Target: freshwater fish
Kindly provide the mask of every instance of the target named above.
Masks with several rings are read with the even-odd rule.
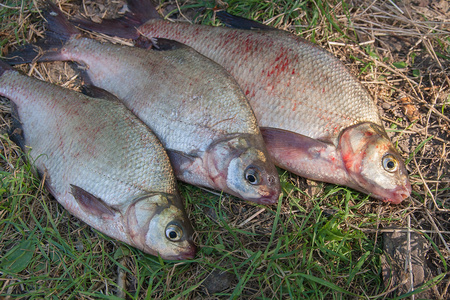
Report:
[[[99,231],[152,255],[160,255],[163,259],[176,260],[193,258],[196,252],[196,247],[192,240],[193,229],[184,210],[181,198],[176,188],[176,180],[171,168],[169,159],[162,145],[154,134],[116,98],[110,94],[101,91],[103,98],[95,98],[20,74],[0,60],[0,95],[8,98],[12,101],[16,127],[13,132],[17,133],[19,144],[45,180],[46,187],[59,203],[72,214]]]
[[[80,36],[80,32],[71,24],[53,4],[47,2],[48,39],[40,43],[39,57],[35,51],[22,51],[15,62],[28,62],[36,58],[39,61],[70,60],[86,65],[86,74],[90,83],[114,94],[134,113],[153,130],[166,148],[178,179],[191,184],[223,191],[243,199],[262,204],[272,204],[277,202],[281,190],[277,171],[268,154],[254,114],[243,92],[232,77],[225,69],[192,49],[177,42],[161,39],[140,41],[151,44],[151,49],[101,43],[95,40]]]
[[[257,22],[218,12],[217,16],[232,28],[208,26],[162,20],[149,0],[128,0],[128,13],[120,19],[104,20],[99,24],[77,18],[72,22],[86,29],[126,38],[138,38],[141,34],[150,38],[164,38],[176,40],[189,46],[223,66],[237,81],[245,93],[254,111],[270,154],[275,164],[291,172],[310,179],[348,186],[383,201],[398,204],[411,195],[411,187],[403,160],[392,144],[386,133],[373,100],[365,89],[339,59],[323,49],[291,33],[275,29]]]

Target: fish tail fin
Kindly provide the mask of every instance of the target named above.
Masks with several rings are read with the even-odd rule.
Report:
[[[44,40],[46,41],[41,41],[35,44],[26,45],[11,53],[6,56],[10,65],[16,65],[28,63],[39,62],[47,62],[63,60],[61,53],[61,49],[64,44],[60,40],[48,39]]]
[[[137,39],[140,35],[137,28],[146,22],[151,19],[161,19],[156,9],[156,8],[150,0],[128,0],[127,4],[129,11],[122,17],[115,19],[104,19],[101,23],[97,23],[84,19],[78,18],[71,21],[75,25],[88,30],[103,33],[108,35],[126,38]]]
[[[56,5],[49,1],[45,1],[44,17],[48,23],[46,25],[47,29],[45,38],[34,44],[28,44],[7,55],[8,63],[14,65],[19,64],[30,63],[35,61],[42,62],[65,60],[62,56],[61,49],[71,37],[81,34],[81,32],[65,17],[63,13]]]
[[[45,8],[44,17],[47,22],[47,34],[46,32],[47,37],[55,39],[59,39],[65,41],[69,40],[73,36],[80,34],[80,31],[65,17],[63,12],[53,3],[49,1],[45,1]]]
[[[152,19],[161,19],[161,16],[160,16],[151,0],[128,0],[127,3],[130,10],[133,15],[135,20],[139,21],[141,25],[148,21]]]

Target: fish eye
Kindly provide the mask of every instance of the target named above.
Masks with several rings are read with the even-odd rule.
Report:
[[[178,226],[174,224],[169,224],[166,228],[165,232],[166,236],[169,240],[174,242],[179,241],[182,237],[183,233],[182,229]]]
[[[248,167],[245,171],[245,178],[250,184],[255,185],[260,183],[260,179],[259,172],[258,170],[252,167]]]
[[[392,155],[388,154],[384,156],[382,160],[383,167],[386,171],[391,172],[395,172],[398,168],[398,161]]]

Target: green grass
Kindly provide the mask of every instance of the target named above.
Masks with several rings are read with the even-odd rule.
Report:
[[[369,199],[344,188],[327,186],[321,195],[306,200],[310,202],[305,209],[305,202],[295,197],[285,198],[275,207],[267,207],[264,212],[244,226],[237,226],[247,217],[260,210],[262,206],[243,204],[239,200],[229,199],[220,200],[219,196],[210,195],[191,186],[182,186],[182,191],[198,234],[197,241],[201,248],[197,258],[191,261],[177,262],[164,261],[109,238],[91,229],[63,210],[40,186],[39,180],[34,177],[30,166],[18,159],[13,172],[2,172],[2,218],[0,222],[2,241],[0,268],[4,279],[2,295],[20,296],[22,290],[31,298],[51,297],[55,299],[76,295],[80,297],[109,298],[101,294],[113,295],[117,289],[116,281],[118,268],[124,271],[133,288],[127,291],[127,295],[132,298],[151,299],[155,297],[167,299],[201,295],[202,283],[213,270],[217,269],[230,273],[234,279],[233,289],[229,289],[218,294],[234,299],[243,297],[282,298],[340,298],[344,296],[362,295],[369,288],[372,295],[382,292],[379,271],[380,244],[362,232],[348,227],[346,223],[354,224],[356,219],[359,226],[371,228],[378,220],[375,214],[362,214],[358,211]],[[288,176],[284,175],[284,195],[293,192],[298,188],[288,182]],[[357,205],[349,203],[356,198],[360,198]],[[2,141],[10,143],[4,136]]]
[[[384,292],[380,276],[380,265],[381,243],[373,235],[351,228],[346,224],[355,224],[362,228],[373,228],[379,222],[388,223],[397,221],[392,219],[380,220],[375,213],[361,213],[360,208],[368,204],[368,198],[341,187],[327,187],[321,195],[307,199],[307,205],[296,197],[284,198],[276,207],[266,208],[265,212],[243,227],[235,226],[243,220],[242,211],[246,217],[260,210],[260,206],[243,204],[238,200],[221,200],[216,196],[211,196],[193,187],[183,186],[182,190],[198,235],[197,242],[201,248],[196,260],[181,262],[167,262],[115,241],[91,229],[66,212],[39,187],[39,181],[31,175],[29,165],[24,164],[21,171],[12,173],[2,172],[2,207],[4,211],[0,224],[2,234],[2,243],[0,269],[4,278],[2,295],[20,296],[21,291],[26,292],[27,297],[36,298],[51,297],[55,299],[76,295],[80,298],[107,298],[117,291],[116,281],[118,267],[124,271],[132,287],[126,292],[130,298],[151,299],[156,298],[173,299],[203,295],[201,284],[213,270],[218,269],[232,274],[234,281],[233,288],[217,294],[229,298],[254,297],[258,298],[337,299],[364,294],[375,295]],[[283,192],[287,194],[296,188],[288,185]]]
[[[199,252],[195,259],[189,261],[171,262],[144,253],[95,231],[65,211],[42,186],[41,180],[34,175],[32,166],[21,158],[15,145],[3,134],[0,138],[0,297],[35,299],[113,299],[119,295],[117,280],[120,271],[126,274],[126,297],[133,299],[196,299],[209,297],[205,286],[209,280],[208,276],[216,270],[224,271],[230,286],[209,296],[222,299],[382,299],[387,291],[382,281],[380,257],[383,253],[381,235],[375,231],[384,227],[405,225],[405,217],[415,210],[414,203],[406,203],[401,206],[388,206],[348,188],[320,183],[307,184],[304,180],[280,170],[283,195],[277,206],[267,207],[246,203],[229,196],[220,197],[188,185],[180,184],[180,189],[186,202],[186,208],[194,225]],[[247,1],[229,0],[227,10],[234,14],[263,22],[269,20],[271,26],[287,29],[323,46],[329,41],[344,41],[352,44],[356,39],[354,31],[339,20],[335,8],[342,5],[341,16],[348,20],[351,8],[342,1],[267,1],[253,0]],[[14,22],[2,22],[1,29],[9,34],[1,37],[0,45],[3,52],[14,43],[23,43],[31,27]],[[369,58],[383,59],[368,45],[353,54],[352,62],[358,62],[360,76],[385,71]],[[192,1],[185,4],[181,3],[182,8],[195,8],[196,22],[218,26],[218,21],[213,19],[216,1]],[[441,274],[430,280],[431,286],[444,279],[448,270],[439,239],[426,235],[434,246],[433,259],[442,265]],[[408,162],[423,154],[424,148],[434,140],[432,135],[416,143],[414,150],[406,157]],[[0,19],[9,20],[19,10],[0,7]],[[421,182],[416,182],[415,198],[423,202],[426,195]],[[440,49],[447,57],[450,47],[447,39],[438,40]],[[448,188],[442,187],[431,192],[448,193]],[[19,6],[18,1],[9,0],[4,5]],[[33,10],[33,3],[29,0],[25,10]],[[391,133],[402,133],[401,127]],[[30,18],[40,19],[34,12]],[[1,115],[9,117],[7,109]]]

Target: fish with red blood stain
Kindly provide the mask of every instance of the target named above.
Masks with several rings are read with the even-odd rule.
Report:
[[[273,204],[277,202],[280,194],[280,185],[277,170],[268,153],[254,114],[243,92],[232,76],[221,66],[192,49],[178,42],[161,39],[155,40],[142,39],[138,42],[143,47],[151,46],[151,49],[101,43],[93,39],[80,36],[80,32],[68,21],[55,5],[49,2],[46,7],[47,38],[36,45],[41,49],[36,52],[32,46],[11,55],[16,57],[9,62],[19,63],[37,61],[71,60],[87,66],[85,73],[91,83],[116,95],[125,105],[151,128],[161,141],[168,152],[177,178],[188,183],[226,192],[242,199],[262,204]]]
[[[299,175],[312,179],[348,186],[382,200],[398,204],[410,195],[411,188],[404,163],[385,132],[375,104],[368,93],[338,58],[323,49],[293,34],[272,28],[254,21],[230,15],[224,12],[217,12],[216,16],[231,28],[197,25],[179,22],[171,22],[161,19],[149,0],[127,0],[129,11],[122,19],[104,20],[99,24],[79,19],[72,21],[84,28],[120,37],[135,38],[142,34],[150,38],[168,38],[184,43],[223,66],[230,72],[245,91],[256,116],[268,149],[277,165]],[[383,151],[373,145],[386,145]],[[373,136],[366,136],[365,132],[371,132]],[[323,117],[317,117],[318,109]],[[319,155],[317,149],[325,150]]]
[[[17,128],[12,130],[12,135],[45,180],[45,186],[62,206],[75,216],[96,229],[112,237],[153,255],[160,255],[163,259],[176,260],[194,258],[196,251],[196,247],[192,240],[193,229],[185,212],[181,198],[176,188],[176,181],[167,154],[156,136],[114,96],[99,90],[104,98],[94,98],[20,74],[0,60],[0,95],[11,99]]]

